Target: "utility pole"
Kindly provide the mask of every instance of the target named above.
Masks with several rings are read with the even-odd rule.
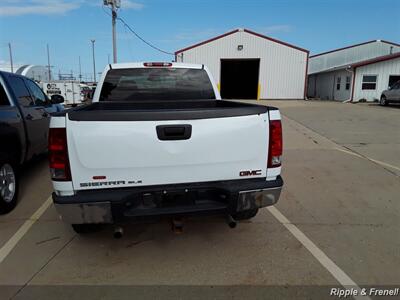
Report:
[[[51,78],[51,72],[50,57],[49,50],[49,46],[47,43],[47,51],[48,67],[48,79],[50,82]]]
[[[117,14],[117,10],[121,5],[121,1],[119,0],[103,0],[104,5],[109,5],[111,6],[112,14],[112,34],[113,54],[113,63],[117,63],[117,54],[116,35],[116,24]]]
[[[82,78],[81,67],[81,60],[79,55],[79,81],[82,82]]]
[[[95,58],[95,54],[94,45],[95,41],[93,38],[91,41],[92,45],[92,49],[93,63],[93,82],[96,82],[96,73]]]
[[[9,49],[10,63],[11,67],[11,71],[12,73],[14,72],[13,69],[13,61],[12,52],[11,43],[8,43]]]
[[[114,0],[112,3],[112,28],[113,46],[113,63],[117,63],[117,53],[116,36],[116,20],[117,16],[115,2]]]

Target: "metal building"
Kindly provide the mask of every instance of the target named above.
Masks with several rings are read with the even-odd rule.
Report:
[[[317,98],[327,100],[340,100],[338,101],[352,100],[357,101],[361,99],[372,101],[379,98],[380,93],[395,81],[397,80],[400,70],[390,67],[390,62],[385,64],[385,68],[378,73],[363,74],[368,77],[360,77],[364,72],[361,67],[367,65],[376,60],[389,61],[400,52],[400,45],[395,43],[380,40],[371,41],[334,50],[310,56],[308,67],[308,85],[307,96],[311,98]],[[376,80],[375,84],[362,84],[364,80]]]
[[[379,100],[381,96],[382,91],[387,89],[395,83],[400,80],[400,52],[395,53],[395,54],[383,56],[354,64],[352,66],[355,76],[353,93],[352,98],[356,101],[363,99],[370,101]]]
[[[305,98],[306,88],[307,67],[309,51],[301,48],[260,34],[246,29],[237,29],[175,52],[175,60],[179,62],[204,64],[209,68],[224,99],[301,99]]]
[[[47,80],[51,80],[51,73],[49,76],[49,72],[47,67],[38,65],[24,65],[17,69],[18,70],[14,73],[22,75],[34,80],[39,81]]]

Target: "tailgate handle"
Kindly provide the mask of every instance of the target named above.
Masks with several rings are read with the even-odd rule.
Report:
[[[156,126],[157,135],[159,140],[185,140],[190,139],[192,131],[192,127],[190,124],[184,125],[160,125]]]

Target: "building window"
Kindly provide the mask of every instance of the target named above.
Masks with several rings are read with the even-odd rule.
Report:
[[[346,76],[346,83],[345,88],[346,90],[350,90],[351,78],[351,76]]]
[[[336,88],[336,90],[340,90],[341,81],[341,77],[337,77]]]
[[[389,81],[388,86],[391,87],[398,82],[400,82],[400,75],[389,75]]]
[[[362,90],[375,90],[376,88],[377,76],[375,75],[364,75],[363,77],[362,86]]]

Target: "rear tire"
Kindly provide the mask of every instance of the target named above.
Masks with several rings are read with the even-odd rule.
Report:
[[[2,160],[0,157],[0,214],[5,214],[13,210],[17,204],[19,185],[19,180],[15,163],[13,163],[11,159],[3,158]]]
[[[74,231],[79,234],[87,234],[96,232],[100,230],[101,229],[101,225],[97,224],[73,224],[71,225]]]
[[[257,207],[256,209],[254,209],[238,212],[232,215],[233,219],[240,221],[241,220],[247,220],[252,218],[256,216],[259,210]]]
[[[380,103],[381,106],[387,106],[388,104],[387,100],[385,96],[381,96]]]

